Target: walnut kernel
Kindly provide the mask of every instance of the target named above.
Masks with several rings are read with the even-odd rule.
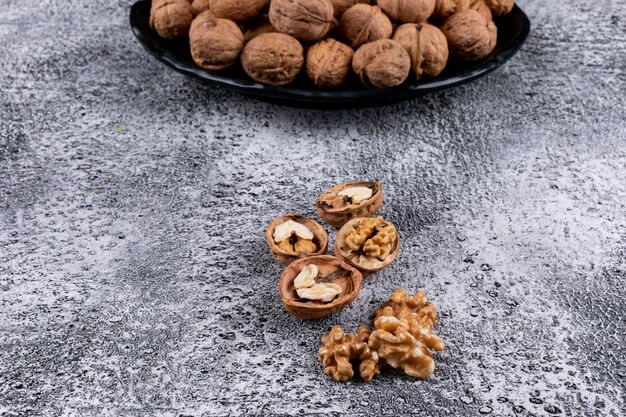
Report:
[[[197,16],[193,21],[189,32],[191,55],[196,64],[208,70],[222,70],[234,65],[244,44],[244,37],[239,27],[233,22],[229,20],[215,18],[210,11],[206,11]]]
[[[303,41],[317,41],[323,39],[333,27],[333,7],[330,0],[272,0],[270,5],[269,18],[272,24],[278,31],[292,36]]]
[[[251,40],[244,48],[241,57],[241,61],[244,71],[254,80],[259,82],[276,86],[280,86],[288,84],[293,81],[300,72],[304,63],[304,53],[302,45],[294,38],[288,35],[280,33],[264,33]]]
[[[348,46],[331,38],[328,38],[310,47],[306,56],[306,71],[308,76],[317,86],[324,87],[336,87],[346,82],[350,76],[351,70],[351,65],[354,51]]]
[[[396,86],[402,84],[408,76],[411,68],[411,61],[408,54],[400,44],[390,39],[383,39],[361,46],[355,53],[353,59],[353,69],[365,86],[380,88]]]
[[[462,60],[472,61],[479,60],[487,56],[494,50],[497,40],[497,29],[495,25],[492,21],[487,21],[484,16],[474,10],[465,10],[449,17],[440,28],[447,38],[451,55]]]
[[[339,22],[339,33],[344,40],[355,49],[359,48],[361,45],[381,39],[391,38],[393,30],[392,23],[379,7],[366,4],[356,4],[343,13]]]
[[[323,345],[319,351],[319,358],[324,367],[324,373],[330,376],[335,380],[343,382],[350,380],[354,375],[353,362],[359,362],[359,374],[362,380],[369,382],[380,373],[381,362],[377,353],[369,348],[368,344],[369,334],[369,330],[361,325],[357,330],[358,336],[351,333],[346,335],[344,331],[340,326],[335,326],[325,335],[321,338]]]

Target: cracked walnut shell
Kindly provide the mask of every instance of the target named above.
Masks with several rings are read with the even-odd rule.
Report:
[[[314,84],[320,87],[336,87],[346,82],[351,74],[351,67],[354,51],[348,46],[331,38],[328,38],[310,47],[306,55],[306,70],[307,74]]]
[[[411,60],[408,54],[402,46],[397,42],[390,39],[382,39],[362,46],[355,52],[353,59],[353,69],[360,78],[363,84],[367,87],[383,88],[396,86],[402,84],[408,76],[411,68]]]
[[[280,296],[288,313],[296,317],[304,319],[316,319],[328,316],[344,308],[355,300],[359,293],[362,282],[362,275],[358,270],[342,260],[336,257],[328,255],[318,255],[300,259],[290,264],[281,274],[279,286]],[[339,293],[326,299],[312,299],[301,297],[296,286],[309,286],[312,282],[305,282],[309,277],[296,283],[296,278],[302,278],[302,273],[308,273],[305,269],[314,264],[316,273],[313,285],[318,284],[325,284],[339,287]]]
[[[328,248],[328,235],[321,225],[313,220],[303,216],[294,213],[290,213],[274,220],[267,228],[265,234],[267,242],[273,257],[279,262],[287,266],[296,259],[314,255],[322,255],[326,253]]]
[[[335,240],[334,251],[336,255],[363,272],[371,273],[379,271],[386,267],[394,261],[399,253],[400,245],[399,238],[395,226],[381,217],[375,218],[358,218],[348,221],[338,232]]]
[[[356,4],[346,11],[341,17],[339,24],[339,32],[342,39],[346,41],[352,48],[356,49],[363,45],[377,40],[390,38],[393,32],[393,26],[389,19],[378,6],[373,6],[366,4]]]
[[[440,28],[447,38],[451,56],[460,59],[468,61],[476,61],[484,58],[494,50],[497,40],[497,29],[494,23],[485,19],[485,17],[475,10],[465,10],[449,17]]]
[[[425,21],[431,16],[435,8],[435,0],[378,0],[377,5],[393,20],[405,23],[417,23]]]
[[[354,375],[353,364],[359,363],[359,374],[362,380],[369,382],[380,373],[381,363],[377,353],[369,348],[368,343],[370,332],[366,327],[360,326],[357,330],[357,336],[351,333],[346,334],[340,326],[334,326],[330,331],[321,338],[323,345],[319,350],[319,358],[323,365],[324,369],[324,373],[330,376],[337,381],[344,382],[350,380]]]
[[[333,7],[330,0],[272,0],[270,5],[269,18],[272,24],[277,31],[290,35],[302,41],[317,41],[323,39],[333,27]]]
[[[351,219],[359,217],[369,217],[375,214],[381,207],[383,200],[383,192],[381,183],[377,181],[375,182],[349,182],[337,185],[323,192],[316,202],[317,210],[318,215],[326,222],[334,227],[339,228]]]
[[[458,12],[469,9],[470,5],[470,0],[436,0],[435,8],[432,17],[438,19],[444,19]]]
[[[280,33],[265,33],[257,36],[247,43],[241,55],[241,63],[244,70],[253,80],[266,84],[277,86],[282,86],[288,84],[294,80],[300,72],[304,63],[304,51],[302,45],[294,38],[288,35]]]
[[[500,16],[505,15],[511,12],[515,4],[515,0],[485,0],[486,5],[487,5],[495,16]]]
[[[408,23],[397,28],[392,39],[396,41],[406,50],[410,57],[414,76],[418,80],[422,78],[435,77],[443,71],[447,63],[449,54],[447,42],[445,35],[436,27],[426,23],[420,23],[416,24]]]
[[[209,70],[222,70],[230,67],[235,64],[244,44],[244,37],[239,27],[233,22],[229,20],[215,18],[210,11],[206,11],[197,16],[192,22],[189,34],[191,54],[194,61],[197,65]]]
[[[188,32],[194,16],[192,12],[191,5],[185,0],[155,0],[151,6],[149,23],[151,28],[156,31],[159,36],[167,40],[175,40],[187,37]]]

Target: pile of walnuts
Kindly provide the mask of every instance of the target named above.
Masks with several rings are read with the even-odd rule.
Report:
[[[366,87],[386,88],[402,84],[411,74],[415,80],[435,77],[443,71],[449,60],[476,61],[489,55],[497,43],[497,30],[492,18],[509,13],[514,5],[514,0],[192,0],[152,0],[150,26],[165,40],[178,40],[188,37],[193,60],[201,67],[214,71],[224,70],[240,63],[247,75],[256,82],[277,86],[290,84],[303,70],[317,87],[334,88],[346,83],[354,72]]]

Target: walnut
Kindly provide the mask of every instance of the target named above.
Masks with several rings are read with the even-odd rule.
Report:
[[[330,0],[272,0],[270,5],[269,18],[272,24],[278,31],[292,36],[303,41],[317,41],[323,39],[333,27],[333,7]]]
[[[276,29],[272,26],[268,16],[265,15],[247,29],[245,33],[244,38],[245,43],[262,34],[276,32]]]
[[[382,39],[377,41],[363,45],[355,53],[353,59],[353,69],[365,86],[380,88],[396,86],[402,84],[408,76],[411,68],[411,61],[409,55],[399,43],[390,39]]]
[[[383,199],[383,192],[381,182],[349,182],[337,185],[327,190],[318,198],[316,203],[318,215],[326,222],[331,225],[338,228],[342,226],[348,221],[354,218],[361,217],[368,217],[373,215],[380,209]]]
[[[361,287],[363,276],[358,270],[337,257],[326,255],[318,255],[300,259],[288,265],[281,275],[279,285],[280,296],[287,312],[294,316],[305,319],[316,319],[328,316],[344,308],[355,300],[359,293]]]
[[[376,352],[370,349],[367,342],[369,338],[369,330],[361,325],[357,330],[358,336],[351,334],[345,334],[344,330],[339,326],[335,326],[325,335],[321,338],[323,345],[319,351],[319,358],[324,367],[324,373],[330,376],[335,380],[343,382],[350,380],[354,374],[353,363],[359,362],[359,374],[362,380],[369,382],[380,373],[380,369],[382,364]]]
[[[343,13],[339,22],[339,32],[343,40],[344,40],[355,49],[359,48],[361,45],[381,39],[391,38],[393,27],[391,22],[378,6],[373,6],[366,4],[356,4]]]
[[[418,23],[427,20],[432,14],[435,8],[435,0],[378,0],[378,6],[393,20],[405,23]]]
[[[505,15],[511,12],[515,4],[515,0],[484,0],[486,4],[490,9],[494,15],[498,16]]]
[[[241,56],[241,61],[244,71],[254,80],[259,82],[276,86],[280,86],[288,84],[293,81],[300,72],[304,63],[304,53],[302,45],[293,37],[280,33],[264,33],[254,38],[245,46]]]
[[[306,70],[307,74],[314,84],[320,87],[336,87],[346,82],[351,74],[351,67],[354,51],[348,46],[331,38],[328,38],[310,47],[306,56]]]
[[[193,0],[191,4],[192,10],[194,14],[194,15],[198,15],[203,12],[209,10],[210,6],[210,2],[213,0]]]
[[[392,224],[381,217],[375,218],[358,218],[350,220],[341,228],[337,234],[334,247],[335,254],[363,272],[376,272],[388,266],[397,256],[399,252],[399,239],[396,229]]]
[[[175,40],[186,37],[193,19],[193,15],[190,4],[185,0],[156,0],[151,4],[150,18],[149,23],[151,28],[156,31],[159,36],[167,40]]]
[[[371,0],[330,0],[333,6],[334,12],[334,16],[336,19],[340,19],[344,12],[356,4],[360,3],[371,4]]]
[[[448,17],[457,12],[469,9],[471,0],[436,0],[435,9],[432,15],[433,18],[440,19],[444,19]]]
[[[437,76],[445,69],[449,55],[447,41],[445,35],[436,27],[426,23],[407,23],[397,28],[392,39],[399,43],[409,54],[414,75],[417,80],[424,78]]]
[[[293,213],[289,213],[273,221],[268,227],[265,232],[267,242],[273,257],[281,263],[287,265],[299,258],[308,256],[326,254],[328,246],[328,235],[321,225],[313,220],[303,216]]]
[[[243,34],[238,26],[233,22],[229,20],[215,18],[209,10],[202,13],[193,20],[189,32],[191,55],[196,64],[208,70],[221,70],[232,66],[236,62],[244,44],[244,39]]]
[[[483,0],[472,0],[470,7],[470,9],[478,11],[485,19],[489,21],[493,20],[493,18],[492,13],[490,9]]]
[[[449,17],[441,26],[441,30],[445,35],[447,39],[451,55],[456,58],[469,61],[474,61],[479,60],[487,56],[494,50],[497,40],[497,29],[495,25],[492,21],[488,21],[478,12],[474,10],[465,10]]]

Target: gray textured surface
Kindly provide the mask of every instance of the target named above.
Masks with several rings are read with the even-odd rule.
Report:
[[[478,82],[400,105],[359,111],[305,111],[252,102],[225,91],[204,87],[164,68],[141,49],[126,26],[130,0],[0,0],[0,415],[192,415],[317,413],[427,416],[520,415],[622,416],[626,407],[626,114],[626,1],[520,1],[535,26],[526,46],[506,67]],[[398,225],[403,241],[401,257],[393,266],[366,281],[357,301],[341,313],[322,321],[302,322],[285,314],[275,288],[281,269],[268,255],[261,231],[273,218],[290,210],[314,216],[314,197],[333,183],[356,178],[380,178],[387,194],[382,213]],[[427,381],[412,380],[388,369],[372,383],[336,383],[324,376],[316,359],[320,336],[334,323],[356,328],[397,287],[426,290],[441,312],[437,330],[450,347],[438,357],[436,373]]]

